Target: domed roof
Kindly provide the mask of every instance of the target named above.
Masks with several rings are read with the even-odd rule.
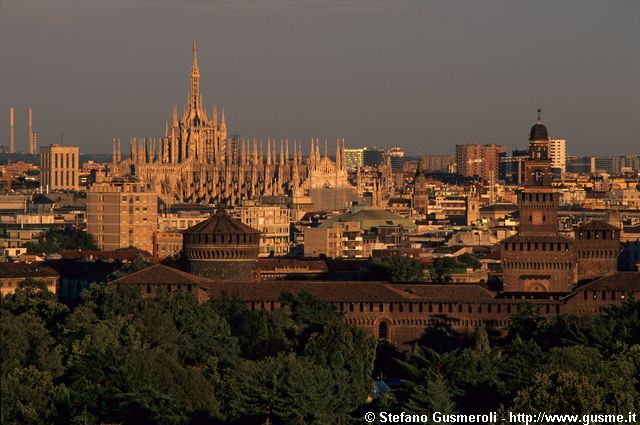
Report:
[[[219,209],[216,213],[206,220],[195,225],[184,231],[183,234],[223,234],[227,235],[234,234],[259,234],[259,231],[229,216],[223,209]]]
[[[530,135],[529,140],[532,141],[547,141],[548,139],[548,132],[546,126],[541,123],[535,123],[537,124],[533,125],[530,131]]]
[[[538,109],[538,119],[536,124],[531,127],[529,141],[549,141],[548,132],[546,127],[541,121],[541,109]]]

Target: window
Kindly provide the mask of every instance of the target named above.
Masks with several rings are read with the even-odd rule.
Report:
[[[386,322],[382,321],[383,322],[380,322],[378,329],[378,338],[381,339],[387,339],[388,337],[388,326]]]

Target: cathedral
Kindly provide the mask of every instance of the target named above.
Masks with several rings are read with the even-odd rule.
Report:
[[[235,205],[245,200],[257,199],[262,196],[306,196],[310,189],[327,188],[351,188],[347,175],[343,141],[338,140],[334,160],[329,159],[327,141],[321,156],[319,139],[312,140],[309,157],[303,163],[302,146],[296,139],[293,144],[293,155],[290,155],[288,140],[267,139],[266,148],[261,140],[230,139],[223,108],[219,120],[217,110],[213,106],[210,117],[203,105],[203,100],[200,90],[200,71],[198,63],[196,45],[194,41],[189,96],[179,119],[177,105],[173,105],[171,122],[166,121],[164,138],[156,139],[131,139],[128,158],[122,159],[120,140],[114,140],[110,177],[135,177],[151,185],[166,203],[182,202]]]

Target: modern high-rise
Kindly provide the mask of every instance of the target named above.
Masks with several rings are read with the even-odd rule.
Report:
[[[347,168],[352,170],[358,167],[362,167],[364,164],[363,160],[365,148],[344,148],[345,158],[345,163]]]
[[[425,172],[447,171],[450,165],[455,163],[455,155],[426,155],[421,157],[422,165]]]
[[[363,165],[368,166],[375,167],[384,164],[385,160],[385,151],[374,148],[366,148],[363,153]]]
[[[489,181],[496,181],[498,176],[499,164],[499,157],[507,152],[506,147],[504,146],[492,144],[483,145],[477,144],[464,144],[462,145],[456,145],[456,155],[457,173],[466,177],[480,177],[484,180]]]
[[[405,154],[404,150],[400,147],[392,147],[387,150],[386,154],[388,155],[391,165],[392,171],[402,171],[405,160]]]
[[[133,247],[153,253],[154,233],[157,228],[157,206],[158,194],[147,184],[137,181],[123,179],[110,182],[97,183],[90,187],[87,194],[87,230],[94,238],[99,248],[103,250],[114,250],[122,248]]]
[[[563,139],[551,137],[549,140],[549,154],[551,159],[552,165],[551,165],[554,170],[559,170],[561,176],[565,175],[566,170],[566,139]]]
[[[79,190],[79,148],[74,146],[61,146],[53,144],[49,146],[40,148],[40,162],[41,166],[40,175],[40,186],[43,191],[54,191],[58,190],[69,191],[75,191]]]

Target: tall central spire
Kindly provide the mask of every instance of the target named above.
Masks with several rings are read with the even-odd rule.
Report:
[[[197,42],[193,41],[193,61],[191,71],[191,89],[189,99],[189,110],[197,111],[199,106],[200,92],[200,73],[198,64],[197,59],[197,50],[196,43]]]

